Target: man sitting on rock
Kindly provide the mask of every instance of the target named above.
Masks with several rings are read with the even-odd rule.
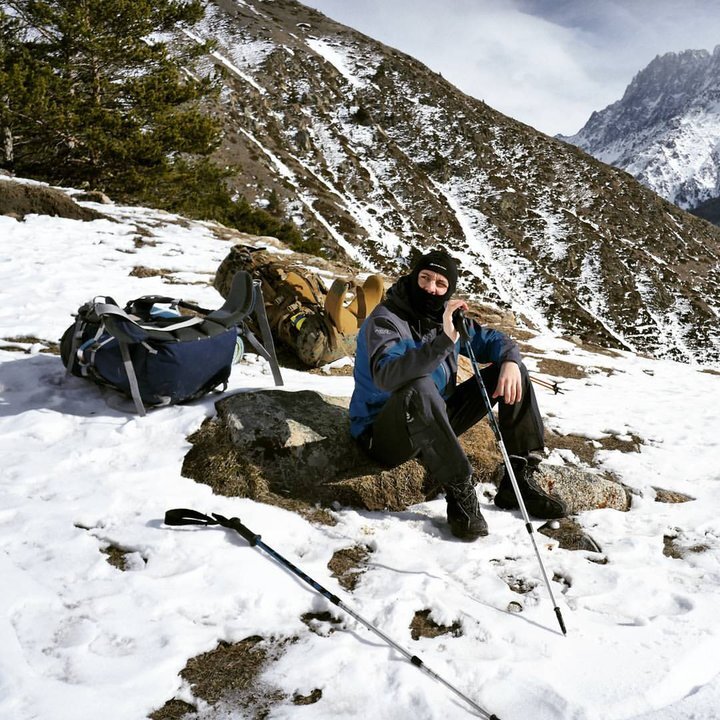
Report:
[[[457,386],[456,379],[460,335],[453,324],[453,313],[468,306],[462,299],[453,298],[458,276],[456,261],[447,252],[435,250],[419,258],[409,275],[402,276],[387,293],[387,297],[364,322],[358,335],[354,374],[355,386],[350,406],[351,433],[374,460],[389,468],[418,456],[433,480],[445,489],[448,521],[453,536],[472,541],[488,533],[472,480],[472,467],[457,438],[487,414],[475,376]],[[493,404],[499,402],[499,425],[528,513],[541,518],[553,518],[565,515],[564,503],[542,491],[533,477],[544,451],[543,424],[526,368],[522,363],[517,345],[504,333],[483,328],[473,320],[470,327],[472,349],[479,363],[493,363],[480,372]],[[505,510],[519,507],[506,470],[495,498],[495,504]]]

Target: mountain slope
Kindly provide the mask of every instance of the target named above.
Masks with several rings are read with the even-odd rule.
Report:
[[[349,257],[367,267],[394,274],[404,267],[411,252],[439,243],[449,248],[464,262],[463,289],[482,298],[511,307],[537,326],[549,325],[584,339],[673,358],[696,361],[720,361],[718,329],[720,276],[720,232],[657,197],[627,175],[505,116],[463,93],[416,61],[291,0],[228,2],[210,3],[200,33],[218,42],[212,61],[223,75],[222,105],[226,134],[218,159],[241,167],[235,184],[249,199],[263,203],[274,189],[291,216],[332,255]]]
[[[720,45],[711,54],[704,50],[692,50],[658,56],[636,76],[626,90],[622,99],[599,112],[593,113],[587,124],[574,136],[563,138],[603,161],[624,169],[655,192],[684,208],[691,208],[720,195]]]

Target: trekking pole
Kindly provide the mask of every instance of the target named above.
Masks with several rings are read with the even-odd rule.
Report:
[[[497,716],[488,712],[439,675],[428,668],[418,656],[413,655],[352,609],[336,596],[307,575],[297,567],[262,541],[261,536],[253,532],[236,517],[230,519],[215,513],[210,516],[188,509],[171,509],[165,513],[164,523],[171,526],[190,525],[200,525],[205,526],[218,525],[237,531],[251,546],[261,548],[274,560],[299,577],[328,600],[348,614],[378,636],[405,657],[414,665],[445,686],[468,704],[485,720],[500,720]]]
[[[550,389],[556,394],[564,394],[565,391],[562,389],[557,381],[552,382],[535,376],[529,375],[531,381],[536,383],[545,388]]]
[[[498,422],[494,415],[488,393],[478,367],[471,343],[466,320],[463,312],[459,310],[455,314],[453,319],[455,327],[460,333],[461,339],[469,356],[475,377],[478,383],[487,412],[487,416],[497,441],[501,454],[524,520],[526,529],[531,539],[550,598],[553,604],[556,616],[563,634],[567,634],[566,629],[560,609],[555,600],[549,580],[537,546],[532,525],[529,518],[504,442],[501,435]]]

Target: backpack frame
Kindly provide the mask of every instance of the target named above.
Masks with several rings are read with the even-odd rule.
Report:
[[[79,307],[75,323],[66,330],[61,341],[61,355],[68,374],[85,377],[101,385],[108,386],[132,398],[139,416],[145,415],[145,406],[159,406],[187,402],[198,398],[222,385],[227,386],[239,337],[243,337],[270,363],[276,385],[283,384],[270,333],[259,283],[246,272],[238,272],[233,278],[230,294],[221,308],[211,311],[183,300],[157,295],[144,296],[128,302],[123,310],[111,297],[99,297]],[[254,311],[264,342],[259,342],[244,320]],[[191,311],[191,315],[180,315],[179,308]]]

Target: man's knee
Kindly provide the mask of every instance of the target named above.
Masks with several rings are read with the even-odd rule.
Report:
[[[422,377],[411,382],[403,388],[406,399],[406,424],[410,441],[435,481],[442,485],[460,479],[466,479],[472,472],[472,468],[458,441],[448,417],[446,402],[431,377]]]
[[[489,373],[483,378],[489,395],[491,399],[499,378],[501,366],[500,364],[494,364],[482,370],[482,374]],[[523,394],[524,398],[528,392],[532,390],[532,385],[529,371],[522,361],[517,363],[521,377],[521,383]],[[500,398],[501,405],[504,401]]]
[[[445,403],[433,380],[428,376],[416,378],[401,389],[405,399],[406,418],[407,422],[418,422],[422,424],[434,423],[439,411],[443,416],[445,413]]]

